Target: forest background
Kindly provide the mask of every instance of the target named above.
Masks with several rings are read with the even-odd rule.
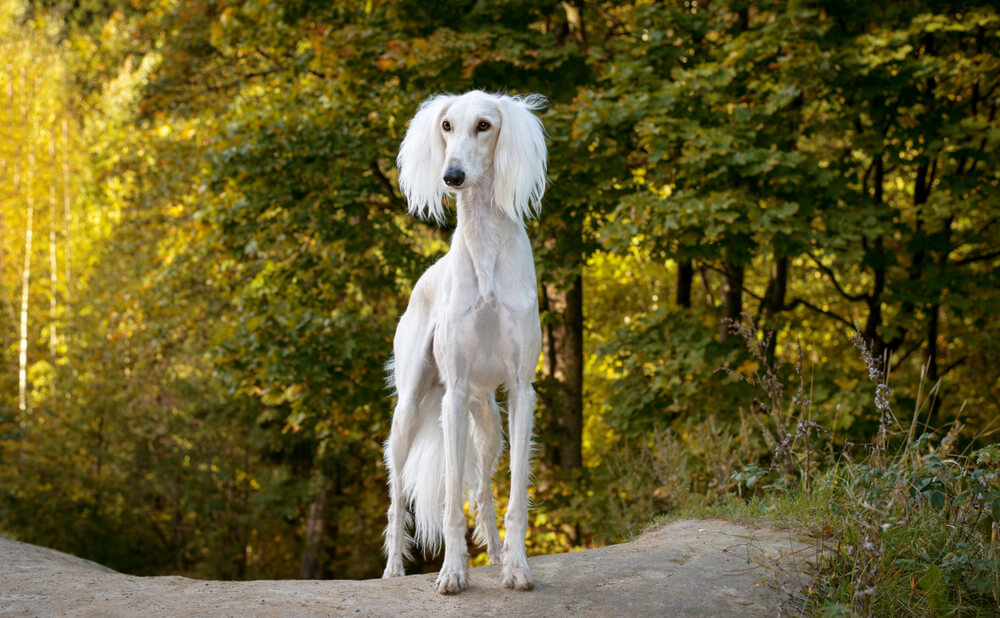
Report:
[[[431,94],[472,89],[546,95],[550,182],[539,221],[528,224],[537,262],[545,341],[538,380],[536,471],[529,552],[557,552],[620,540],[661,514],[720,500],[807,489],[826,466],[809,446],[822,434],[832,450],[860,453],[884,434],[910,425],[885,411],[917,408],[911,431],[950,424],[950,438],[970,448],[986,448],[1000,410],[1000,282],[999,17],[993,2],[698,1],[436,2],[0,0],[0,531],[130,572],[220,578],[377,577],[387,495],[381,453],[393,402],[384,375],[395,323],[419,274],[446,250],[450,231],[410,218],[396,184],[395,153],[416,106]]]

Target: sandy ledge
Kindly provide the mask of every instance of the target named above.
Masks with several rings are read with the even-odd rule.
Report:
[[[249,615],[272,616],[350,615],[372,616],[405,615],[545,616],[560,615],[605,616],[659,615],[664,616],[774,616],[795,609],[794,599],[805,583],[806,562],[815,559],[815,551],[788,532],[750,528],[719,520],[687,520],[670,523],[649,531],[629,543],[572,553],[529,558],[537,587],[528,593],[501,590],[498,565],[471,569],[469,590],[457,596],[445,597],[433,592],[434,575],[417,575],[387,580],[268,580],[241,582],[202,581],[181,577],[139,577],[122,574],[92,562],[48,549],[0,537],[0,614],[24,616],[125,616],[148,615],[184,616]]]

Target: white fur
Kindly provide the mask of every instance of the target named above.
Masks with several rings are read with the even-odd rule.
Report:
[[[399,170],[399,186],[408,199],[408,210],[412,214],[441,223],[445,221],[445,211],[443,201],[446,191],[446,187],[441,179],[441,163],[444,157],[444,141],[440,134],[440,118],[444,109],[456,98],[452,95],[438,95],[422,103],[410,124],[401,146],[397,159],[397,166]]]
[[[540,110],[544,105],[545,99],[537,94],[520,99],[503,98],[500,105],[504,128],[499,133],[495,153],[494,201],[497,207],[509,217],[518,221],[539,215],[546,180],[546,149],[545,138],[540,119],[530,112]]]
[[[444,540],[445,558],[435,586],[443,595],[461,592],[469,582],[462,498],[470,491],[477,517],[476,540],[486,544],[491,563],[503,562],[502,586],[528,590],[534,585],[526,557],[529,457],[534,408],[533,379],[541,347],[536,278],[530,243],[522,220],[538,214],[545,185],[546,151],[543,127],[534,113],[545,100],[538,96],[514,97],[473,91],[462,95],[440,95],[422,104],[410,124],[398,155],[399,182],[413,214],[441,222],[445,217],[445,195],[456,196],[457,225],[449,252],[419,278],[396,332],[391,372],[398,399],[385,449],[391,500],[385,537],[386,565],[384,577],[403,576],[403,559],[409,555],[407,504],[414,510],[414,540],[427,550],[436,551]],[[500,416],[494,393],[501,386],[508,392],[511,457],[511,494],[505,519],[506,539],[501,548],[490,481],[503,444]],[[448,187],[442,177],[455,181],[457,169],[465,180]]]

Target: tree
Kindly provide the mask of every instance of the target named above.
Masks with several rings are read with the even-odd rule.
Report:
[[[995,415],[997,276],[998,16],[986,2],[847,5],[840,2],[529,2],[209,3],[187,1],[146,6],[118,0],[81,3],[63,17],[9,0],[1,3],[0,174],[0,228],[6,237],[0,264],[0,363],[0,518],[3,529],[130,570],[226,577],[371,576],[381,571],[376,549],[387,497],[380,455],[391,403],[382,382],[395,322],[416,279],[446,248],[447,232],[408,217],[396,184],[395,155],[408,118],[430,93],[478,88],[549,94],[550,179],[541,220],[531,223],[546,337],[538,389],[539,464],[532,552],[553,551],[606,538],[607,492],[626,491],[610,461],[671,427],[681,441],[700,425],[731,438],[744,464],[767,449],[730,430],[755,398],[740,378],[756,370],[727,325],[747,313],[771,332],[764,357],[775,364],[802,345],[818,419],[852,440],[876,423],[845,336],[856,327],[889,359],[898,392],[923,375],[943,379],[935,413],[943,419],[951,402],[969,401],[961,414],[973,426]],[[30,217],[34,236],[49,237],[49,282],[38,276],[44,242],[21,254],[28,205],[45,201]],[[689,485],[709,491],[727,482],[694,474]],[[61,236],[66,250],[60,285],[52,254]],[[28,416],[17,413],[20,368]],[[63,183],[64,215],[53,208],[59,181]],[[14,305],[27,293],[28,321]]]
[[[25,229],[23,249],[23,267],[21,275],[20,330],[19,348],[18,391],[18,408],[23,413],[27,413],[27,372],[28,350],[28,331],[30,288],[34,222],[34,192],[35,170],[34,130],[35,126],[33,110],[29,108],[28,101],[32,99],[31,87],[26,76],[26,70],[21,68],[21,83],[26,91],[23,96],[22,109],[22,121],[28,126],[27,144],[27,158],[25,192]]]

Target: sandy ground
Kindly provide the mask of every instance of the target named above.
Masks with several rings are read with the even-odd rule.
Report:
[[[528,616],[773,616],[795,612],[796,598],[805,583],[806,562],[814,559],[816,553],[790,533],[766,529],[754,530],[728,522],[712,520],[688,520],[666,524],[624,544],[573,553],[529,558],[537,587],[528,593],[501,590],[498,565],[471,569],[469,590],[457,596],[444,597],[433,592],[434,575],[417,575],[387,580],[294,580],[229,582],[196,580],[182,577],[138,577],[121,574],[95,563],[55,551],[0,537],[0,614],[32,616],[300,616],[327,615],[393,616],[397,615]]]

